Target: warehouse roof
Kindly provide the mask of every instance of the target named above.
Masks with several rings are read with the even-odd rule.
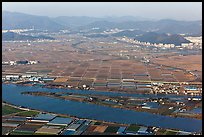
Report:
[[[49,121],[56,117],[56,115],[52,114],[41,114],[43,113],[39,114],[35,117],[34,116],[35,121],[36,119],[39,120],[48,120]]]
[[[57,117],[55,118],[48,123],[48,124],[53,125],[67,125],[71,123],[72,121],[72,119],[70,118]]]

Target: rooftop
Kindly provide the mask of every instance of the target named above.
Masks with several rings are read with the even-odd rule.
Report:
[[[53,125],[67,125],[71,123],[72,121],[72,119],[70,118],[56,117],[55,118],[48,123],[48,124]]]

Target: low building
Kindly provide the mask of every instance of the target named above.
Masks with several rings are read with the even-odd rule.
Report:
[[[141,134],[149,133],[147,131],[147,127],[142,127],[144,126],[140,127],[140,128],[137,132]]]
[[[74,135],[75,131],[70,130],[66,130],[60,135]]]
[[[28,64],[35,64],[39,63],[39,61],[29,61]]]
[[[117,132],[117,134],[124,134],[126,127],[120,127]]]
[[[56,80],[54,79],[56,78],[52,78],[46,77],[48,78],[42,78],[41,80],[45,82],[52,81]]]
[[[73,123],[75,124],[82,124],[86,122],[86,120],[78,120]]]
[[[8,80],[17,80],[21,77],[18,75],[6,75],[5,79]]]
[[[28,79],[30,80],[28,81],[40,81],[41,77],[32,77]]]
[[[16,64],[22,64],[23,65],[28,64],[28,61],[26,60],[24,61],[16,61]]]
[[[191,135],[193,133],[184,131],[180,131],[176,134],[179,135]]]
[[[75,131],[82,125],[80,124],[71,124],[67,129],[68,130]]]
[[[24,74],[23,73],[22,78],[31,78],[33,76],[29,74]]]
[[[35,117],[32,119],[31,120],[31,121],[40,122],[48,122],[55,118],[57,116],[53,114],[41,114],[43,113],[39,114]]]
[[[55,118],[48,123],[46,124],[51,125],[59,125],[66,126],[70,124],[73,120],[70,118],[57,117]]]
[[[9,61],[10,65],[16,65],[17,64],[16,61],[10,61],[10,63]]]
[[[62,132],[62,128],[59,126],[42,126],[42,127],[38,129],[35,133],[48,134],[58,135],[60,132],[61,130]]]
[[[14,128],[18,126],[20,124],[12,123],[2,123],[2,127],[14,127]]]

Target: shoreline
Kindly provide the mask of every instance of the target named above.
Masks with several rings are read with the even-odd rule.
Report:
[[[79,99],[75,98],[77,97],[69,97],[69,96],[68,94],[68,99],[65,95],[65,97],[58,96],[54,96],[57,94],[53,93],[55,94],[49,92],[45,92],[44,95],[41,91],[27,92],[26,91],[21,93],[22,94],[36,96],[43,96],[53,98],[67,100],[79,102],[83,103],[94,104],[96,105],[109,107],[113,108],[117,108],[121,109],[134,111],[139,112],[143,112],[159,115],[167,116],[177,118],[175,117],[188,118],[192,118],[200,120],[202,120],[202,116],[201,116],[198,114],[193,114],[196,116],[191,116],[186,114],[185,116],[183,113],[183,115],[175,113],[167,114],[168,115],[160,114],[160,112],[155,112],[154,113],[155,109],[149,111],[149,109],[144,109],[134,106],[136,107],[132,108],[122,106],[108,104],[104,104],[103,101],[101,104],[100,100],[98,103],[97,101],[95,102],[90,101],[86,99],[81,98]],[[69,94],[71,95],[79,95],[81,94],[71,93],[73,94]],[[101,96],[102,98],[105,96]],[[84,96],[86,97],[89,95]],[[96,97],[95,95],[94,97]]]
[[[60,87],[54,86],[52,87],[44,85],[45,86],[41,86],[39,87],[50,89],[56,89],[71,90],[78,90],[86,92],[86,91],[97,92],[103,92],[112,93],[131,94],[146,95],[173,95],[171,96],[175,95],[179,97],[182,96],[192,96],[190,97],[198,96],[202,96],[203,95],[198,95],[182,94],[177,94],[173,93],[175,94],[171,93],[172,94],[160,93],[155,94],[153,93],[140,93],[130,92],[126,92],[122,90],[123,91],[119,91],[111,90],[112,91],[106,90],[99,90],[93,89],[85,90],[87,89],[74,88]],[[11,84],[24,86],[33,87],[36,85],[28,84],[23,84],[8,82],[4,83],[6,82],[2,82],[2,84]]]
[[[114,125],[127,127],[131,125],[141,126],[144,127],[142,126],[148,127],[156,127],[154,126],[147,126],[139,124],[128,124],[113,122],[106,121],[100,120],[91,119],[76,117],[77,116],[72,116],[68,114],[63,114],[51,112],[37,109],[34,109],[22,106],[18,106],[8,102],[2,100],[2,103],[9,106],[20,109],[22,110],[26,108],[27,109],[28,109],[27,111],[36,111],[40,113],[46,113],[53,114],[57,116],[64,117],[69,117],[74,119],[85,120],[96,122],[100,122],[104,124],[109,124],[114,126]],[[186,131],[178,129],[169,128],[165,128],[157,127],[155,128],[158,128],[162,130],[176,131],[179,132],[186,132]],[[193,134],[194,133],[200,133],[198,132],[189,132]],[[25,111],[27,110],[23,110]]]
[[[42,113],[48,113],[64,117],[65,115],[65,117],[69,117],[75,119],[90,120],[96,122],[101,122],[111,124],[116,124],[126,126],[131,125],[129,124],[122,123],[112,122],[106,121],[93,119],[83,118],[78,117],[67,114],[56,113],[42,110],[29,108],[27,107],[22,106],[18,106],[8,102],[2,100],[2,104],[3,102],[4,104],[21,110],[27,109],[27,111],[36,111]],[[139,125],[137,126],[141,126],[143,125]]]
[[[126,125],[130,125],[132,124],[128,124],[122,123],[112,122],[100,120],[85,118],[84,117],[82,118],[78,117],[69,115],[70,114],[61,114],[47,111],[43,111],[48,113],[56,114],[64,116],[68,116],[69,117],[82,119],[96,121],[108,123],[113,124],[121,124]],[[42,110],[35,109],[29,108],[31,110],[36,110],[42,112],[42,111]],[[176,130],[183,131],[178,129],[173,129],[174,130]],[[171,129],[169,128],[162,128],[165,129]],[[20,107],[24,108],[26,107],[22,106]],[[9,103],[10,104],[16,106],[13,104]],[[14,85],[17,85],[15,84],[11,83]],[[140,126],[145,126],[143,125],[142,125]],[[9,102],[5,102],[7,103]]]
[[[89,102],[80,101],[76,100],[68,99],[56,97],[53,97],[53,98],[68,100],[80,102],[85,103],[87,103],[104,106],[115,108],[117,108],[121,109],[134,111],[139,112],[143,112],[159,115],[163,115],[161,114],[154,112],[150,112],[147,110],[148,111],[143,110],[145,111],[141,111],[141,108],[139,111],[127,108],[115,107],[109,106],[111,105],[106,105],[98,103],[97,104]],[[195,115],[197,116],[193,117],[189,115],[179,114],[179,117],[178,114],[174,113],[175,114],[165,115],[162,116],[167,116],[175,118],[177,117],[186,118],[191,118],[195,119],[202,120],[202,116]],[[54,88],[50,87],[42,86],[42,88],[55,89],[60,90],[58,89],[69,90],[76,90],[85,91],[83,92],[89,91],[89,90],[85,90],[72,88],[62,88],[52,87]],[[34,87],[36,85],[32,85],[30,84],[28,85],[15,83],[9,82],[11,83],[1,83],[4,84],[11,84],[19,86],[19,85],[22,86]],[[126,94],[126,92],[122,92],[108,91],[100,91],[90,90],[91,92],[103,92],[118,93],[122,93]],[[180,95],[174,94],[166,94],[169,95],[183,96],[187,96],[188,95],[184,95],[178,94]],[[137,94],[135,93],[128,93],[127,91],[127,94]],[[138,94],[141,95],[149,95],[147,94]],[[167,95],[165,94],[157,94],[160,95]],[[149,94],[152,95],[158,95],[156,94]],[[52,96],[49,96],[45,95],[48,97],[52,97]],[[71,94],[75,94],[77,93],[73,93]],[[42,96],[44,96],[43,94]]]

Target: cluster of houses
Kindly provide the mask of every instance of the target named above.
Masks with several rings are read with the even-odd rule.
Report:
[[[40,76],[33,72],[29,73],[23,74],[12,74],[2,75],[2,81],[15,81],[24,82],[28,81],[35,82],[49,82],[49,81],[51,82],[55,80],[55,78],[44,76]]]
[[[192,42],[190,43],[180,43],[182,44],[177,46],[174,44],[170,44],[158,43],[142,42],[138,40],[134,39],[126,38],[128,37],[125,37],[117,39],[123,41],[128,42],[134,44],[142,45],[147,46],[153,46],[159,48],[167,49],[176,48],[181,49],[185,48],[190,49],[199,48],[197,49],[202,49],[202,42],[199,40],[193,40],[195,41],[189,40]]]
[[[15,65],[21,65],[30,64],[30,65],[39,63],[39,61],[34,61],[36,60],[31,61],[25,60],[21,60],[19,61],[2,61],[2,65],[12,65],[10,66]]]

